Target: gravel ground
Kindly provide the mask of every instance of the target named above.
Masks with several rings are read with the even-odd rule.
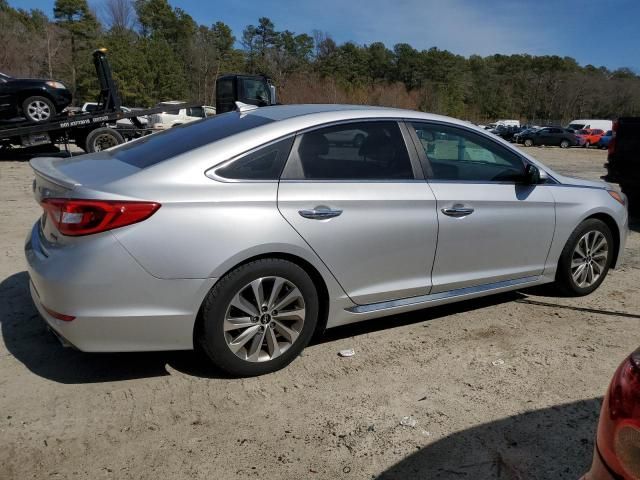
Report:
[[[546,297],[535,291],[523,291],[373,321],[330,331],[285,370],[261,377],[241,380],[229,379],[202,365],[191,352],[140,354],[85,354],[61,347],[43,326],[29,298],[22,247],[25,234],[41,212],[30,193],[31,173],[26,162],[0,162],[0,446],[0,479],[55,478],[116,478],[121,479],[194,478],[373,478],[576,479],[589,467],[601,398],[618,363],[640,343],[636,334],[640,317],[640,224],[634,222],[623,265],[611,274],[596,293],[581,299]],[[591,178],[602,176],[605,153],[598,150],[535,148],[527,150],[560,172]],[[354,347],[356,354],[351,358],[338,358],[337,351]]]

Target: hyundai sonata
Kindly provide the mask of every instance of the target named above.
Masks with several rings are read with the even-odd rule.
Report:
[[[503,140],[469,124],[451,118],[405,110],[361,106],[299,105],[256,108],[240,105],[239,110],[175,128],[102,152],[71,159],[33,158],[35,197],[45,211],[28,236],[26,247],[32,297],[42,317],[64,342],[88,352],[188,349],[201,347],[216,365],[234,375],[257,375],[284,367],[300,353],[315,331],[368,319],[551,282],[570,295],[585,295],[595,290],[619,260],[627,235],[626,197],[602,183],[571,178],[556,173]],[[357,142],[334,142],[329,140],[356,131],[363,137]]]

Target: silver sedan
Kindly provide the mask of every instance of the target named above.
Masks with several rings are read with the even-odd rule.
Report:
[[[299,354],[316,331],[378,317],[546,283],[572,295],[588,295],[599,286],[624,249],[628,223],[625,197],[605,184],[561,176],[508,143],[469,124],[451,118],[405,110],[341,105],[293,105],[252,109],[248,107],[146,137],[103,152],[70,159],[33,158],[35,198],[45,210],[26,240],[32,298],[43,318],[64,342],[86,352],[202,349],[217,366],[237,376],[264,374],[286,366]],[[360,135],[357,142],[331,141],[354,132]]]

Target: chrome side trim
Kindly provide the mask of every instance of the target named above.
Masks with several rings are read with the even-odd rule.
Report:
[[[451,299],[457,297],[462,297],[520,285],[535,282],[541,278],[538,276],[526,277],[464,288],[420,296],[362,305],[353,306],[345,310],[351,313],[362,314],[378,311],[386,310],[413,305],[426,304],[446,299]]]

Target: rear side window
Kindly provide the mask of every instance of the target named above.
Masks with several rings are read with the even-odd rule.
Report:
[[[284,177],[288,179],[323,180],[388,180],[413,179],[414,177],[410,159],[398,124],[393,121],[375,121],[371,122],[356,122],[323,128],[302,134],[294,149]]]
[[[278,180],[293,144],[294,137],[290,137],[264,147],[226,163],[221,167],[213,169],[213,174],[224,179],[237,180],[269,181]]]
[[[108,152],[110,156],[128,164],[141,168],[146,168],[171,158],[222,139],[272,122],[273,120],[254,114],[241,115],[236,111],[227,113],[177,126],[162,132],[146,136],[136,141],[122,145]]]

